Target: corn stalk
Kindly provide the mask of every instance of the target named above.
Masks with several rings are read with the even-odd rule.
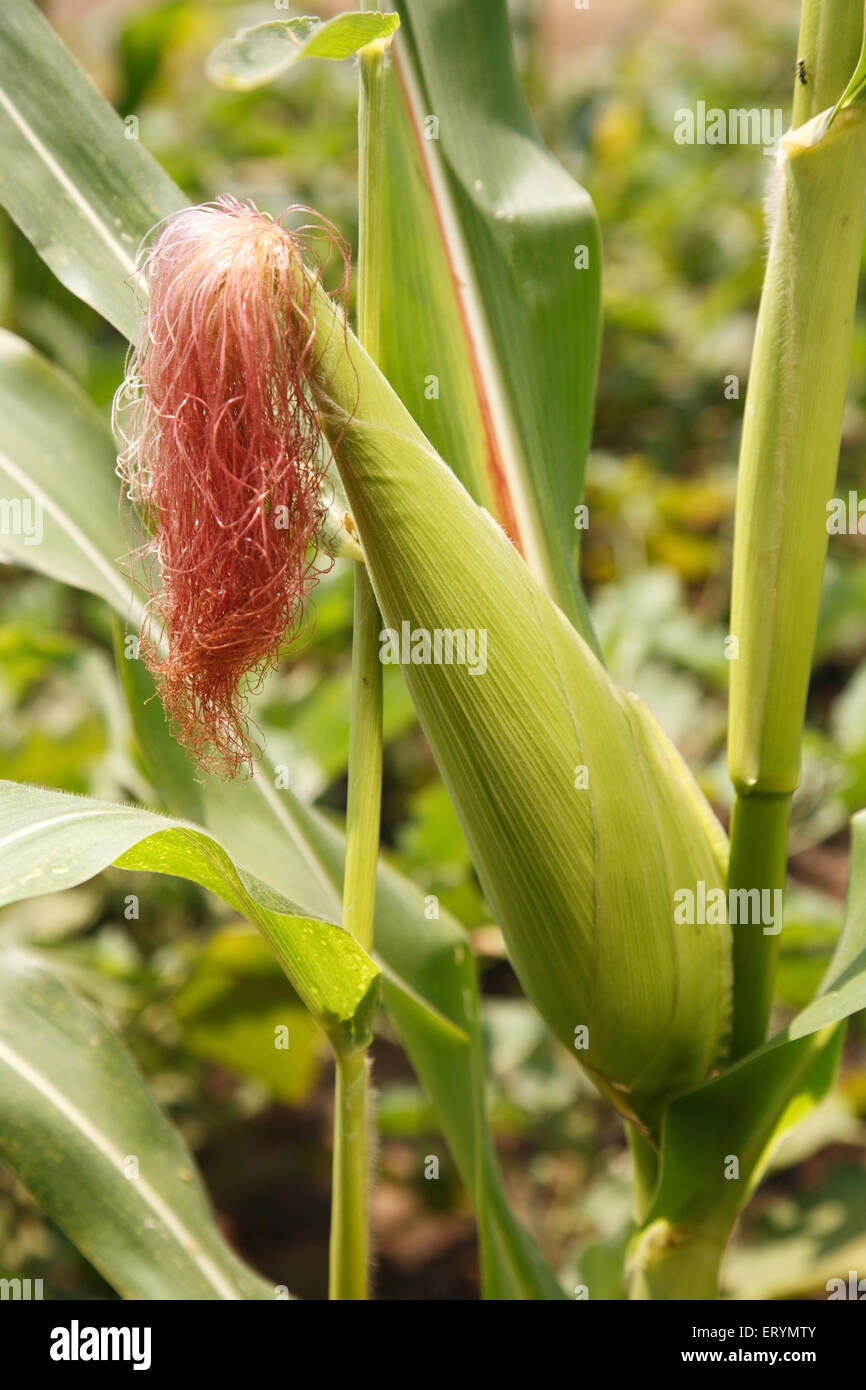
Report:
[[[343,901],[343,925],[368,951],[372,950],[382,791],[382,668],[379,659],[379,617],[375,596],[364,563],[354,566],[353,653],[347,812],[347,841]],[[329,1282],[331,1299],[366,1299],[368,1290],[369,1062],[364,1047],[351,1053],[336,1053],[335,1118]],[[358,336],[373,359],[378,355],[380,332],[382,185],[382,156],[384,100],[383,69],[385,41],[375,41],[360,50],[359,150],[360,154],[358,288]],[[361,9],[376,10],[380,6],[362,1]]]
[[[731,629],[737,644],[730,674],[729,770],[736,794],[731,827],[730,888],[784,890],[791,797],[799,782],[802,733],[827,541],[826,506],[834,488],[849,367],[861,253],[866,189],[866,108],[855,103],[831,110],[857,60],[863,26],[861,0],[844,0],[828,5],[805,0],[801,30],[802,68],[796,79],[794,115],[804,121],[782,138],[769,193],[770,247],[746,400],[736,510]],[[732,1055],[741,1057],[765,1039],[771,1003],[778,938],[747,922],[734,929],[735,1004]]]

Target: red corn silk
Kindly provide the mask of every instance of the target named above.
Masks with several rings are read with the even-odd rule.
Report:
[[[149,577],[149,620],[140,651],[154,677],[171,726],[203,770],[231,777],[251,769],[254,752],[246,697],[277,664],[282,646],[305,628],[309,591],[332,558],[322,553],[319,528],[328,503],[322,486],[328,462],[314,406],[305,388],[305,373],[315,333],[310,277],[301,274],[303,244],[298,234],[254,208],[225,195],[212,203],[186,210],[161,225],[143,265],[150,296],[141,341],[131,356],[121,409],[125,446],[118,467],[146,540],[141,552]],[[344,290],[348,265],[344,245],[327,224],[323,232],[344,259]],[[158,625],[165,631],[162,647],[154,635]]]

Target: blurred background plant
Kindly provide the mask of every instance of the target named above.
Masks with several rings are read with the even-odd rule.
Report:
[[[754,320],[763,271],[762,201],[769,163],[756,145],[682,148],[673,141],[674,111],[688,105],[789,108],[798,6],[616,0],[601,13],[576,11],[570,0],[523,0],[512,7],[519,60],[533,112],[554,152],[592,193],[603,230],[605,330],[581,567],[613,677],[642,696],[680,747],[724,818],[730,795],[724,760],[727,607],[736,458]],[[302,1296],[322,1297],[327,1286],[329,1075],[327,1050],[262,942],[205,893],[174,879],[151,880],[141,896],[129,875],[110,870],[88,886],[4,910],[0,934],[45,952],[123,1035],[154,1091],[196,1152],[227,1234],[257,1268]],[[464,923],[482,962],[494,1124],[511,1197],[567,1284],[591,1283],[594,1297],[618,1297],[624,1235],[630,1214],[629,1165],[620,1126],[521,998],[397,667],[385,667],[384,852]],[[194,202],[227,190],[275,213],[293,201],[313,205],[356,240],[356,86],[351,64],[305,64],[279,83],[247,94],[218,91],[203,78],[203,61],[216,42],[243,24],[274,17],[269,5],[54,0],[42,8],[122,116]],[[5,565],[0,570],[0,776],[105,797],[159,800],[132,759],[125,709],[112,672],[110,623],[103,605],[78,592]],[[791,873],[779,982],[780,1018],[812,997],[834,941],[847,869],[847,818],[866,803],[866,541],[857,535],[832,538],[810,702],[802,785],[794,803]],[[727,1266],[725,1292],[742,1297],[823,1296],[826,1279],[866,1263],[866,1027],[854,1018],[838,1087],[779,1153],[774,1171],[744,1219]],[[477,1296],[477,1256],[471,1212],[431,1113],[396,1042],[385,1034],[374,1045],[382,1144],[373,1218],[380,1298],[471,1298]],[[338,565],[315,592],[316,632],[265,687],[254,711],[295,792],[329,810],[345,809],[351,577]],[[62,288],[14,226],[0,213],[1,322],[64,367],[106,411],[122,371],[126,345],[101,319]],[[42,1278],[53,1298],[115,1296],[5,1170],[0,1167],[0,1269]],[[838,495],[866,486],[866,316],[858,314]],[[276,1056],[261,1018],[292,1022],[293,1050]],[[426,1155],[439,1157],[439,1181],[424,1180]]]

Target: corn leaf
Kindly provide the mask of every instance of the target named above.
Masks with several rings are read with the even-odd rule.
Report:
[[[793,1192],[787,1184],[769,1195],[759,1218],[761,1240],[736,1243],[726,1258],[724,1287],[727,1299],[749,1302],[809,1298],[837,1299],[846,1297],[851,1289],[850,1271],[866,1267],[866,1189],[858,1153],[852,1148],[850,1156],[840,1153],[811,1180]],[[848,1136],[857,1144],[860,1135],[852,1115]],[[844,1129],[840,1128],[839,1137],[844,1144]],[[856,1284],[861,1276],[853,1275]]]
[[[866,812],[861,812],[852,819],[851,857],[845,909],[841,933],[827,971],[816,996],[797,1016],[787,1030],[789,1037],[798,1038],[832,1024],[866,1008]]]
[[[194,769],[170,736],[149,676],[138,657],[134,638],[140,611],[116,560],[125,548],[119,525],[113,444],[107,424],[60,371],[10,334],[0,338],[0,404],[7,406],[9,463],[18,496],[40,498],[45,505],[45,532],[41,545],[27,546],[22,535],[3,538],[16,561],[63,581],[68,566],[78,585],[106,600],[129,627],[131,642],[118,635],[118,667],[149,773],[174,814],[201,827],[229,848],[234,860],[303,908],[304,913],[339,919],[344,849],[343,834],[318,813],[301,805],[288,789],[276,790],[273,772],[263,763],[250,783],[196,782]],[[487,1296],[548,1299],[562,1297],[561,1287],[505,1201],[484,1110],[484,1068],[474,962],[460,926],[444,913],[430,920],[422,893],[387,865],[381,863],[377,888],[376,959],[383,972],[384,1000],[415,1069],[432,1100],[462,1178],[477,1203]],[[43,409],[47,394],[54,403],[51,413]],[[68,468],[55,464],[63,449]]]
[[[126,617],[140,623],[144,612],[117,563],[125,548],[118,524],[118,480],[111,483],[117,456],[111,433],[102,417],[73,381],[17,336],[0,329],[0,411],[5,425],[0,446],[0,480],[6,500],[21,507],[22,525],[5,527],[1,550],[7,559],[86,591],[97,593]],[[90,488],[85,479],[103,479],[101,486]]]
[[[262,1083],[275,1098],[292,1107],[307,1103],[322,1069],[326,1051],[318,1026],[288,983],[284,973],[257,931],[234,921],[218,929],[192,959],[190,973],[170,1002],[172,1014],[182,1025],[182,1047],[192,1055]],[[274,1046],[281,1029],[288,1033],[287,1046]]]
[[[438,922],[425,919],[421,894],[398,876],[385,868],[380,871],[376,930],[382,959],[389,958],[386,999],[417,1072],[435,1104],[452,1151],[479,1212],[486,1290],[491,1295],[550,1298],[561,1296],[560,1286],[504,1200],[484,1114],[483,1073],[474,970],[458,927],[441,916]],[[342,877],[343,836],[318,818],[323,865],[311,865],[311,847],[266,778],[255,779],[254,815],[243,816],[249,789],[208,784],[208,814],[225,819],[225,839],[240,863],[257,863],[253,852],[269,845],[293,898],[327,914]],[[94,148],[112,148],[123,135],[119,117],[97,96],[89,81],[26,0],[20,0],[21,9],[33,15],[21,18],[23,64],[7,69],[9,87],[50,84],[52,67],[65,70],[69,104],[82,118],[62,126],[80,198],[100,207],[104,188],[88,154]],[[81,236],[70,238],[59,266],[70,289],[110,317],[132,339],[138,332],[132,296],[119,278],[114,256],[106,258],[95,209],[81,220]],[[75,520],[74,537],[80,539],[88,559],[79,562],[76,582],[105,598],[124,619],[128,615],[107,567],[124,548],[117,525],[92,526],[70,506],[69,488],[53,494],[61,475],[50,466],[51,450],[29,461],[45,498],[57,497],[61,529],[67,529],[66,513]],[[156,218],[167,215],[184,200],[141,149],[133,166],[126,165],[121,183],[125,193],[118,231],[124,245],[136,246]],[[196,796],[188,766],[180,777],[170,758],[158,770],[164,793],[181,815]],[[100,443],[89,468],[82,454],[76,489],[79,499],[114,485],[105,469],[106,443]],[[63,578],[63,562],[53,551],[60,532],[53,527],[36,563],[35,547],[17,549],[18,561]],[[10,203],[9,183],[0,183],[0,197],[40,245],[39,203]],[[139,173],[146,188],[161,188],[153,216],[148,199],[134,196]],[[443,1028],[436,1011],[445,1002],[455,1014],[454,1027]],[[472,1019],[470,1063],[463,1034],[464,1006]],[[55,126],[44,131],[49,178]],[[93,129],[99,127],[89,146],[76,144],[76,133]],[[395,958],[408,979],[395,986]],[[406,924],[424,925],[412,936]],[[320,879],[311,883],[311,867]],[[134,628],[135,609],[128,610]]]
[[[226,1300],[274,1298],[276,1291],[244,1266],[224,1242],[189,1152],[159,1109],[124,1048],[95,1013],[51,972],[20,950],[0,952],[0,1155],[40,1204],[121,1296],[131,1299]]]
[[[543,145],[535,132],[514,72],[504,0],[425,0],[421,3],[399,6],[408,33],[388,76],[382,262],[381,365],[411,412],[478,501],[504,524],[537,575],[590,642],[594,641],[577,574],[576,516],[589,442],[600,332],[600,247],[592,202]],[[221,86],[251,88],[271,80],[304,56],[345,56],[350,49],[320,52],[335,25],[351,40],[351,25],[382,23],[381,37],[395,32],[399,15],[341,14],[324,26],[309,18],[258,25],[219,45],[209,59],[209,75]]]
[[[866,1007],[866,813],[859,813],[852,821],[851,867],[843,925],[836,949],[816,997],[772,1041],[670,1106],[664,1125],[659,1186],[643,1232],[652,1245],[652,1229],[660,1222],[680,1232],[700,1232],[722,1240],[754,1189],[780,1139],[831,1089],[844,1033],[844,1019]],[[738,1177],[731,1179],[730,1157],[737,1158]]]
[[[484,1115],[483,1072],[474,970],[459,928],[444,917],[428,922],[420,893],[390,870],[380,870],[376,931],[380,959],[387,960],[386,998],[412,1062],[434,1102],[462,1176],[478,1207],[487,1293],[512,1297],[558,1297],[562,1290],[504,1200]],[[306,823],[298,806],[296,822],[286,810],[291,798],[277,795],[265,776],[252,783],[230,788],[208,786],[208,815],[225,817],[224,839],[239,862],[253,868],[256,848],[270,843],[284,893],[296,875],[305,891],[289,888],[290,896],[315,912],[333,904],[342,876],[343,837],[318,816]],[[88,151],[121,138],[121,121],[96,95],[88,79],[68,55],[36,16],[28,21],[22,53],[27,63],[6,73],[10,85],[50,83],[52,66],[68,65],[69,106],[87,117],[62,125],[62,144],[71,146],[79,197],[100,204],[103,190]],[[124,300],[114,259],[106,257],[93,215],[83,219],[81,236],[69,239],[63,269],[68,287],[98,308]],[[123,619],[128,615],[104,565],[91,556],[79,569],[79,582],[107,599]],[[93,545],[110,564],[124,549],[115,516],[114,528],[78,528],[86,549]],[[135,246],[155,220],[131,192],[121,211],[121,228]],[[115,485],[102,470],[100,451],[76,479],[79,496]],[[51,452],[34,461],[46,499],[60,472],[50,468]],[[164,794],[186,801],[195,796],[168,767],[160,770],[173,780]],[[164,189],[155,215],[165,216],[179,204],[176,189]],[[18,219],[38,237],[38,208],[24,203]],[[131,294],[120,325],[131,338],[137,334]],[[122,187],[127,191],[138,179],[139,161],[124,168]],[[42,553],[38,567],[62,578],[62,565]],[[95,120],[101,126],[89,146],[76,146],[77,132],[91,131]],[[34,549],[20,547],[16,559],[34,566]],[[147,187],[160,180],[152,161],[142,178]],[[454,1016],[451,1029],[443,1028],[436,1011],[447,1014],[449,1006]],[[243,810],[258,797],[262,804],[245,824]],[[472,1022],[468,1064],[464,1009]],[[311,891],[310,869],[320,878],[317,895]],[[45,130],[46,151],[50,153],[55,128]],[[33,7],[19,0],[23,12]],[[0,190],[7,200],[7,183]]]
[[[61,282],[96,309],[127,337],[135,335],[137,320],[134,295],[136,253],[140,240],[159,219],[189,202],[137,140],[131,138],[121,122],[30,0],[5,0],[0,41],[0,201]]]
[[[711,1264],[718,1262],[736,1218],[756,1186],[776,1145],[828,1092],[834,1081],[844,1034],[843,1024],[794,1038],[782,1036],[691,1093],[673,1102],[664,1123],[659,1184],[645,1224],[634,1240],[630,1263],[634,1296],[689,1298],[700,1296],[681,1254],[688,1246],[705,1251]]]
[[[476,500],[495,516],[506,503],[504,485],[495,468],[495,442],[489,434],[482,385],[477,379],[470,341],[464,329],[445,242],[436,223],[431,197],[408,112],[394,71],[386,71],[385,161],[387,174],[383,189],[383,262],[392,269],[381,278],[381,360],[386,375],[444,459],[454,460],[455,470]]]
[[[706,1221],[708,1228],[728,1229],[756,1185],[773,1148],[795,1119],[799,1120],[832,1086],[844,1029],[832,1026],[797,1037],[786,1033],[672,1105],[665,1120],[660,1187],[647,1223],[663,1218],[680,1229]],[[738,1160],[738,1176],[734,1179],[726,1176],[730,1156]]]
[[[832,122],[840,110],[862,99],[866,88],[866,28],[864,28],[864,34],[858,61],[854,71],[831,114],[830,121]]]
[[[314,17],[296,17],[281,21],[272,21],[239,30],[235,36],[218,44],[209,57],[206,68],[209,77],[219,86],[237,90],[251,90],[281,76],[299,61],[308,58],[339,60],[349,57],[368,44],[388,40],[396,31],[400,24],[399,15],[356,11],[340,14],[324,22]]]
[[[540,142],[514,72],[505,0],[403,0],[398,7],[404,24],[395,48],[395,64],[411,131],[393,128],[388,138],[385,192],[385,291],[381,361],[382,369],[425,432],[477,498],[500,521],[523,552],[534,575],[588,638],[590,631],[577,576],[575,510],[580,501],[591,426],[599,345],[601,254],[592,200]],[[468,427],[465,438],[457,438],[453,410]],[[466,398],[470,385],[476,394],[474,409]]]
[[[339,1049],[352,1049],[369,1041],[377,1000],[378,970],[351,936],[340,927],[311,916],[243,868],[238,868],[220,844],[200,827],[130,805],[119,805],[10,782],[0,782],[0,845],[3,867],[0,879],[0,906],[83,883],[110,865],[185,877],[212,891],[259,928],[302,999]]]
[[[506,1201],[487,1123],[483,1053],[475,963],[462,929],[444,910],[431,918],[423,893],[384,862],[379,862],[375,907],[374,958],[382,970],[383,1000],[418,1077],[431,1100],[462,1179],[473,1198],[478,1215],[485,1297],[491,1298],[558,1299],[564,1296],[556,1279]],[[152,776],[174,810],[195,805],[197,817],[232,848],[254,872],[265,872],[283,892],[296,894],[301,890],[326,911],[339,914],[345,850],[344,835],[314,809],[305,806],[286,788],[275,791],[273,773],[264,760],[250,782],[193,781],[193,771],[182,750],[170,739],[148,675],[139,661],[119,664],[140,747]],[[311,870],[316,880],[311,893],[309,878]]]

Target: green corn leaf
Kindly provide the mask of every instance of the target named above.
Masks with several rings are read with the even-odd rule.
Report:
[[[499,1261],[497,1276],[511,1283],[512,1296],[552,1296],[558,1286],[518,1226],[495,1185],[498,1181],[483,1120],[481,1064],[467,1069],[465,1055],[457,1050],[465,1047],[434,1022],[431,1008],[417,1005],[430,981],[435,979],[438,994],[460,1000],[477,1017],[472,995],[465,992],[467,958],[457,961],[457,948],[466,949],[460,939],[450,948],[442,940],[435,923],[419,934],[420,943],[407,940],[404,891],[415,897],[417,920],[423,917],[421,896],[398,881],[401,892],[389,915],[395,940],[399,940],[404,959],[420,972],[416,996],[406,994],[400,1025],[412,1060],[438,1104],[448,1138],[462,1172],[480,1207],[483,1248],[494,1251]],[[69,254],[77,274],[68,283],[86,298],[97,294],[102,298],[117,283],[114,267],[102,254],[94,256],[86,238],[69,246]],[[285,817],[272,790],[256,783],[275,825],[285,825]],[[342,838],[329,827],[323,828],[322,858],[329,845],[336,860],[342,856]],[[90,192],[90,172],[85,149],[78,151],[81,194],[86,198]],[[28,55],[31,76],[41,72],[41,52],[35,44]],[[104,539],[112,559],[122,547],[115,545],[116,533],[107,532]],[[120,130],[119,120],[100,103],[101,119]],[[127,227],[134,240],[147,232],[149,224]],[[94,264],[98,281],[94,290],[83,270]],[[230,826],[235,837],[245,835],[238,817]],[[380,900],[389,900],[388,874],[384,886],[380,883]],[[90,91],[88,82],[76,67],[77,79],[83,91]],[[175,204],[174,195],[159,210],[164,216]],[[104,578],[94,572],[97,592],[104,591]],[[446,967],[449,948],[454,951],[450,975]],[[117,593],[105,594],[117,609]],[[125,330],[134,336],[137,326],[129,324]],[[488,1288],[493,1290],[496,1281],[489,1277]],[[332,870],[332,878],[337,882],[340,871]],[[473,1040],[474,1058],[481,1056]],[[404,992],[395,995],[402,1003]],[[75,126],[68,128],[73,139]]]
[[[783,1135],[826,1095],[833,1083],[845,1028],[838,1025],[797,1038],[776,1040],[672,1105],[665,1118],[659,1186],[644,1226],[633,1242],[631,1258],[632,1297],[658,1299],[715,1298],[721,1259],[734,1221],[754,1189],[773,1150]]]
[[[125,551],[118,516],[114,445],[107,425],[64,374],[10,334],[0,337],[0,398],[8,424],[5,442],[15,485],[9,496],[41,498],[46,512],[42,544],[29,547],[21,536],[3,537],[17,562],[61,580],[69,573],[79,586],[105,599],[129,628],[129,640],[118,629],[118,667],[150,774],[173,813],[202,827],[228,847],[234,859],[314,916],[339,918],[344,848],[343,835],[319,814],[302,806],[288,789],[276,790],[274,776],[264,764],[249,783],[197,782],[194,769],[169,734],[149,676],[137,657],[136,624],[141,612],[116,560]],[[445,913],[429,919],[422,892],[384,863],[379,870],[376,916],[377,960],[383,971],[384,999],[415,1069],[432,1100],[463,1179],[478,1209],[488,1296],[547,1299],[562,1297],[561,1287],[505,1201],[484,1111],[484,1070],[474,963],[461,928]],[[57,468],[58,457],[68,458],[70,467]],[[52,400],[52,412],[44,411],[46,395]]]
[[[235,36],[218,44],[209,57],[206,67],[208,76],[219,86],[237,90],[252,90],[282,75],[302,59],[313,58],[340,60],[350,57],[367,45],[389,41],[401,22],[397,14],[373,12],[345,12],[325,21],[312,17],[296,17],[281,21],[272,21],[239,30]]]
[[[217,930],[203,947],[196,950],[189,975],[171,1001],[172,1014],[182,1023],[184,1051],[262,1083],[275,1098],[290,1106],[300,1106],[308,1101],[324,1062],[323,1040],[315,1022],[289,985],[282,970],[260,935],[243,924],[233,923]],[[280,1029],[288,1032],[288,1045],[282,1048],[274,1044]]]
[[[533,570],[588,639],[594,641],[578,580],[576,516],[589,442],[600,333],[600,248],[592,201],[539,141],[515,76],[504,0],[428,0],[400,5],[408,37],[388,78],[384,191],[382,315],[381,364],[399,395],[478,501],[502,521],[524,551]],[[271,80],[304,56],[344,57],[359,46],[353,26],[381,24],[381,38],[396,31],[398,15],[344,14],[324,25],[308,18],[258,25],[219,45],[209,59],[209,75],[221,86],[252,88]],[[332,34],[346,41],[330,51]]]
[[[460,1173],[478,1211],[485,1297],[554,1300],[564,1296],[556,1279],[506,1201],[488,1127],[485,1108],[484,1062],[475,964],[462,929],[444,910],[431,917],[423,892],[384,862],[379,863],[375,908],[374,957],[382,970],[383,1000],[416,1073],[428,1093]],[[148,674],[139,661],[118,662],[138,739],[149,772],[175,811],[193,813],[255,872],[267,871],[280,891],[316,904],[322,912],[339,914],[345,851],[343,834],[317,811],[302,804],[287,787],[275,791],[275,778],[266,760],[259,763],[251,781],[223,783],[210,778],[199,784],[185,754],[170,738]]]
[[[484,889],[524,987],[553,1030],[621,1109],[654,1127],[670,1098],[697,1085],[725,1055],[731,1008],[730,929],[724,921],[680,925],[673,920],[677,892],[723,891],[718,836],[706,833],[708,812],[695,812],[696,788],[682,776],[682,764],[640,707],[612,685],[594,655],[542,590],[500,528],[476,505],[433,450],[387,383],[319,291],[312,382],[326,426],[338,445],[337,460],[385,624],[381,656],[400,664],[459,817]],[[442,645],[445,632],[475,643],[475,655],[453,660]]]
[[[327,1032],[336,1048],[350,1050],[369,1041],[378,995],[378,971],[353,938],[340,927],[312,917],[235,863],[210,834],[190,822],[175,821],[131,805],[118,805],[9,782],[0,782],[0,846],[3,867],[0,879],[0,905],[57,891],[86,881],[110,865],[186,877],[213,892],[259,928],[305,1004]]]
[[[851,857],[845,909],[841,933],[824,979],[815,997],[798,1015],[787,1031],[790,1036],[796,1038],[830,1025],[866,1008],[866,812],[861,812],[852,819]]]
[[[113,477],[117,452],[108,424],[72,380],[17,336],[0,329],[0,413],[5,425],[0,446],[0,475],[5,499],[20,506],[21,526],[6,526],[2,541],[3,552],[11,561],[98,595],[124,616],[140,623],[144,612],[117,563],[126,549],[118,526],[118,481]],[[101,485],[89,486],[91,478]]]
[[[63,285],[95,308],[127,337],[135,335],[137,322],[134,294],[136,251],[143,236],[159,220],[189,202],[135,138],[82,71],[31,0],[5,0],[0,41],[0,201]]]
[[[863,57],[864,9],[858,0],[804,0],[801,9],[791,126],[802,126],[813,117],[832,108],[831,122],[841,107],[856,99],[864,69]]]
[[[866,88],[866,26],[866,14],[861,24],[863,36],[859,57],[854,71],[833,110],[830,119],[832,123],[840,110],[862,99]],[[828,55],[834,51],[838,51],[843,47],[837,42],[828,47]],[[849,7],[847,23],[856,23],[856,17],[850,14]],[[819,15],[816,10],[814,22],[816,28],[820,29]]]
[[[235,856],[259,878],[263,868],[276,888],[288,882],[310,910],[337,921],[341,916],[340,879],[324,870],[321,857],[326,852],[313,815],[285,788],[276,789],[277,775],[265,759],[260,761],[251,780],[234,782],[208,778],[201,782],[183,749],[170,736],[152,678],[141,660],[125,658],[126,638],[115,628],[118,668],[141,751],[157,786],[171,808],[190,814],[216,838],[231,844]],[[427,993],[418,994],[395,965],[384,964],[385,973],[395,988],[413,998],[416,1004],[429,1015],[428,1021],[463,1046],[470,1040],[464,1010],[440,1009]]]
[[[274,1298],[276,1291],[244,1266],[223,1241],[190,1154],[158,1108],[125,1050],[97,1015],[48,970],[21,951],[0,952],[0,1157],[28,1188],[45,1211],[121,1295],[127,1299],[225,1300]]]
[[[448,252],[437,224],[430,191],[418,152],[412,126],[395,71],[386,70],[385,93],[386,104],[383,197],[383,261],[390,271],[381,277],[380,354],[384,372],[442,457],[455,460],[455,470],[476,501],[496,516],[501,493],[494,442],[490,436],[484,384],[477,370],[455,292]]]
[[[398,7],[404,24],[393,57],[410,127],[389,133],[385,179],[384,282],[381,363],[384,372],[428,436],[474,494],[518,542],[535,577],[590,640],[590,630],[577,577],[575,509],[580,502],[591,427],[600,333],[601,251],[592,201],[539,140],[514,72],[505,0],[404,0]],[[455,437],[458,420],[466,437]]]
[[[831,1300],[850,1297],[852,1289],[851,1271],[862,1271],[866,1264],[866,1189],[856,1149],[847,1156],[834,1154],[832,1163],[822,1164],[818,1176],[793,1192],[787,1185],[769,1194],[757,1221],[761,1240],[737,1242],[725,1259],[724,1295],[731,1300],[752,1302],[822,1297]],[[850,1138],[857,1143],[856,1122],[851,1118]],[[863,1275],[857,1273],[853,1282],[859,1282]],[[866,1286],[860,1282],[860,1299]]]
[[[779,1140],[831,1089],[844,1033],[844,1019],[866,1007],[866,812],[852,820],[851,869],[841,935],[817,996],[770,1042],[691,1093],[673,1102],[664,1121],[660,1183],[635,1253],[638,1284],[658,1296],[660,1286],[667,1297],[692,1296],[685,1291],[677,1295],[679,1261],[670,1255],[692,1241],[706,1249],[709,1260],[720,1256],[732,1224],[756,1186]],[[737,1159],[737,1178],[730,1178],[732,1156]]]

